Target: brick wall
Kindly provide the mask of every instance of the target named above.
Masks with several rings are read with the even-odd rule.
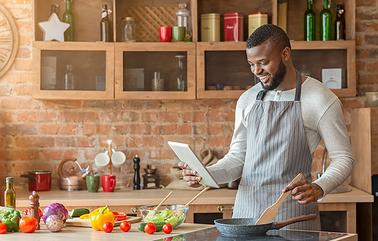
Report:
[[[4,4],[12,13],[16,20],[20,36],[20,48],[15,63],[9,72],[0,79],[0,174],[14,176],[18,186],[26,186],[26,180],[19,178],[20,174],[32,169],[47,169],[53,171],[54,186],[57,182],[57,167],[61,160],[67,158],[76,158],[82,163],[91,164],[96,153],[102,150],[108,138],[112,138],[118,149],[127,152],[127,165],[120,170],[125,173],[124,184],[131,182],[132,170],[132,156],[137,154],[141,157],[142,165],[153,164],[159,168],[164,184],[175,174],[170,168],[175,162],[172,153],[165,144],[168,139],[187,142],[192,145],[196,153],[206,147],[214,148],[221,157],[227,151],[233,128],[235,100],[184,101],[43,101],[35,100],[31,97],[32,87],[31,68],[32,58],[31,54],[32,38],[32,0],[1,0],[0,3]],[[378,24],[377,0],[357,0],[357,53],[358,87],[360,93],[371,90],[378,90],[378,66],[376,60],[378,56],[377,38]],[[344,100],[348,121],[348,109],[362,105],[361,99]],[[319,160],[320,151],[314,155]]]

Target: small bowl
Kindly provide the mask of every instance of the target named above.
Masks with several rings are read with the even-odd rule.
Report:
[[[378,92],[367,92],[365,93],[367,100],[367,102],[368,106],[373,107],[378,106]]]
[[[152,210],[157,206],[144,206],[139,208],[140,211],[142,216],[143,222],[163,223],[162,222],[171,224],[173,228],[177,227],[185,221],[189,209],[190,208],[183,205],[161,205],[158,210]],[[171,211],[166,211],[169,210]]]

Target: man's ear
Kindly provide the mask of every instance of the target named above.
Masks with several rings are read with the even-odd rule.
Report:
[[[289,61],[291,57],[291,49],[289,47],[285,47],[282,51],[281,56],[282,60],[285,62]]]

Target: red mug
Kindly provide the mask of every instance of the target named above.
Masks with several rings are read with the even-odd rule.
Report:
[[[115,188],[116,184],[116,176],[114,175],[103,175],[102,177],[101,175],[101,180],[104,193],[105,192],[113,192]]]
[[[172,27],[170,26],[161,26],[159,30],[160,34],[160,42],[169,42],[171,41],[172,33]]]

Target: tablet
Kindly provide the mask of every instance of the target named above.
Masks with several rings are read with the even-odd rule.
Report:
[[[197,157],[188,144],[169,141],[168,140],[168,144],[174,152],[179,159],[181,161],[187,164],[191,169],[196,171],[198,176],[202,177],[201,183],[202,183],[207,186],[215,188],[219,188],[219,186],[214,179],[210,173],[203,164]]]

